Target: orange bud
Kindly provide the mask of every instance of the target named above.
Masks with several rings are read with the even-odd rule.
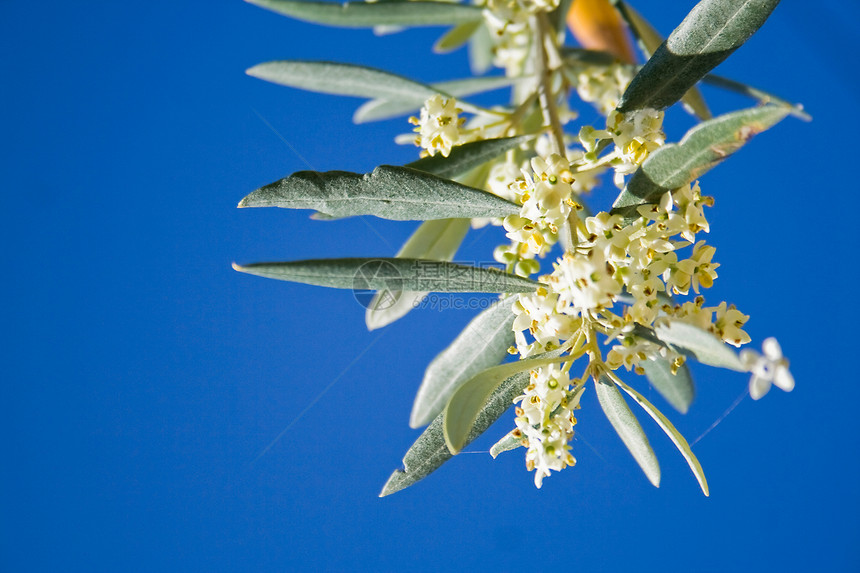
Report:
[[[573,35],[579,44],[586,49],[605,51],[611,53],[624,62],[631,63],[635,62],[632,46],[627,28],[618,13],[608,0],[573,0],[567,16],[567,24]]]

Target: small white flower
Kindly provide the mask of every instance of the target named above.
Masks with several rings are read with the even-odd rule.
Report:
[[[457,107],[455,98],[446,99],[439,95],[434,95],[426,101],[420,112],[420,119],[413,117],[409,121],[416,126],[415,131],[420,134],[416,138],[416,144],[426,150],[428,154],[432,156],[439,151],[445,158],[449,155],[452,148],[460,139],[459,129],[461,122],[457,115],[461,110]]]
[[[787,359],[783,356],[780,346],[775,338],[771,337],[763,341],[762,350],[764,354],[760,355],[752,349],[744,349],[740,354],[740,358],[745,367],[753,374],[750,380],[750,394],[753,399],[758,400],[768,392],[772,384],[787,392],[791,391],[795,385],[795,381],[788,368],[789,364]]]
[[[602,251],[593,248],[588,255],[572,255],[566,252],[556,266],[556,271],[550,276],[550,283],[559,295],[560,301],[580,311],[601,309],[612,305],[615,298],[621,291],[621,286],[613,277]]]

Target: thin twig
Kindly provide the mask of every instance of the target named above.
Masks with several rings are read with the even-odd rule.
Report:
[[[551,86],[551,77],[553,70],[549,69],[548,58],[545,43],[550,37],[548,33],[549,25],[546,14],[542,12],[533,17],[532,25],[536,33],[535,46],[535,71],[538,81],[538,93],[541,107],[544,117],[544,122],[550,127],[554,152],[561,155],[565,155],[565,147],[563,130],[559,118]]]

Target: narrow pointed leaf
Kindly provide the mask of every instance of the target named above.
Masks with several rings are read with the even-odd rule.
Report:
[[[738,93],[757,100],[765,105],[769,103],[784,106],[791,109],[790,114],[791,115],[805,121],[811,121],[812,117],[804,110],[801,104],[793,103],[768,92],[728,78],[712,74],[708,74],[703,79],[704,83],[717,87]]]
[[[481,75],[490,69],[493,64],[493,42],[489,30],[487,26],[481,26],[474,35],[470,38],[468,50],[470,68],[473,74],[477,75]]]
[[[615,6],[632,31],[637,40],[640,47],[646,58],[650,58],[664,41],[663,37],[651,24],[634,9],[622,0],[614,0]],[[681,102],[687,110],[701,120],[711,119],[712,115],[700,91],[694,85],[681,97]]]
[[[470,227],[470,219],[441,219],[423,222],[395,256],[399,258],[406,258],[451,261]],[[387,325],[403,317],[426,296],[427,292],[399,291],[382,290],[376,293],[367,307],[365,318],[368,329],[373,330]]]
[[[771,105],[728,113],[702,123],[691,129],[678,144],[666,144],[653,152],[631,178],[613,205],[613,213],[635,214],[635,207],[641,204],[657,202],[665,192],[688,184],[699,178],[747,143],[752,137],[776,124],[790,112],[789,108]]]
[[[347,258],[343,259],[323,259],[286,262],[258,263],[242,266],[234,265],[234,269],[240,272],[274,279],[326,287],[352,289],[356,291],[368,291],[385,289],[436,292],[477,292],[500,293],[531,292],[541,284],[531,280],[508,274],[494,268],[470,267],[453,263],[415,259],[387,258]]]
[[[434,44],[433,49],[434,53],[447,53],[455,50],[465,45],[482,24],[481,20],[476,20],[457,25],[449,30]]]
[[[609,52],[564,46],[560,48],[560,53],[564,61],[568,65],[573,65],[583,63],[598,66],[609,66],[615,64],[617,61],[616,57]]]
[[[609,380],[601,377],[595,384],[598,400],[607,418],[648,479],[655,487],[659,487],[661,474],[659,464],[655,454],[640,424],[615,385]]]
[[[319,2],[288,0],[245,0],[251,3],[293,18],[314,23],[345,27],[404,26],[416,27],[423,26],[453,25],[482,19],[481,7],[472,5],[448,2],[421,1],[407,2],[348,2],[343,4],[328,2]]]
[[[780,0],[701,0],[661,46],[654,53],[635,77],[626,90],[618,107],[619,111],[630,112],[648,107],[663,109],[675,103],[703,77],[751,37],[765,21]]]
[[[405,101],[420,107],[426,99],[439,92],[427,85],[386,71],[355,65],[331,62],[282,60],[259,64],[245,71],[248,75],[284,86],[293,87],[315,92],[339,95]]]
[[[709,496],[709,490],[706,478],[700,463],[684,437],[665,416],[646,399],[640,394],[621,380],[614,381],[643,408],[663,430],[678,449],[687,462],[699,484],[705,496]]]
[[[483,406],[499,385],[509,377],[515,374],[550,364],[565,361],[568,357],[560,357],[561,352],[557,350],[539,356],[493,367],[483,370],[461,385],[452,395],[443,412],[443,427],[446,443],[453,454],[459,453],[465,445],[472,427]]]
[[[353,122],[358,123],[363,123],[388,119],[408,114],[417,110],[423,105],[424,100],[388,99],[374,99],[366,102],[357,108],[353,116]],[[489,76],[432,83],[431,88],[437,93],[460,98],[509,86],[516,82],[516,78],[509,78],[502,76]],[[461,106],[464,102],[458,102]]]
[[[524,445],[522,443],[523,439],[522,434],[518,434],[516,430],[512,430],[492,446],[490,450],[490,454],[494,459],[501,453],[515,449]]]
[[[417,428],[426,424],[442,411],[452,394],[464,383],[480,372],[490,367],[498,365],[507,355],[507,351],[514,341],[512,326],[515,316],[511,307],[516,297],[509,297],[497,302],[474,318],[454,341],[429,364],[415,399],[410,418],[410,427]]]
[[[412,485],[437,469],[453,456],[446,444],[443,431],[443,415],[439,414],[419,437],[403,458],[404,469],[395,470],[390,477],[383,488],[380,497],[389,495]],[[512,406],[513,399],[520,394],[529,382],[529,373],[519,373],[502,382],[484,404],[470,430],[465,444],[470,443],[483,433],[507,410]]]
[[[703,364],[742,372],[746,371],[737,354],[725,343],[710,332],[699,328],[691,324],[677,320],[668,320],[655,326],[654,331],[657,337],[662,341],[677,347]]]
[[[448,179],[462,175],[475,168],[526,142],[533,140],[532,135],[521,136],[477,141],[454,147],[447,158],[438,154],[420,159],[407,165],[406,167],[425,172]]]
[[[450,218],[501,217],[519,212],[519,206],[488,192],[460,184],[410,167],[379,166],[372,173],[364,175],[340,171],[319,172],[301,171],[252,192],[239,203],[239,207],[276,207],[296,209],[313,209],[335,217],[370,215],[396,220],[428,220]]]
[[[695,390],[688,366],[684,363],[679,367],[676,374],[672,374],[671,365],[665,358],[659,357],[643,361],[639,364],[644,370],[647,378],[654,388],[678,411],[686,414],[695,396]]]

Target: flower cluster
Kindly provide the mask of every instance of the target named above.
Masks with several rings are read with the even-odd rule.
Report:
[[[531,372],[529,384],[522,395],[514,400],[519,404],[516,410],[516,435],[522,437],[522,445],[527,446],[526,463],[528,470],[535,470],[535,486],[540,489],[544,477],[550,476],[550,470],[559,471],[576,463],[574,458],[570,453],[571,448],[568,443],[573,436],[573,427],[577,423],[573,411],[579,408],[579,401],[585,387],[581,380],[569,380],[568,371],[557,365],[551,365]]]
[[[575,248],[555,260],[552,273],[540,278],[544,285],[534,293],[519,295],[514,307],[516,351],[524,358],[559,348],[580,335],[590,339],[600,332],[613,344],[605,359],[596,347],[591,349],[590,364],[613,370],[623,367],[641,372],[641,361],[658,358],[667,360],[675,373],[685,358],[672,348],[640,334],[639,327],[648,331],[660,321],[682,321],[711,332],[727,344],[739,346],[751,340],[742,328],[749,317],[725,302],[708,308],[700,291],[713,285],[719,263],[712,262],[716,249],[697,237],[697,233],[710,231],[703,209],[714,201],[703,195],[697,182],[665,193],[657,205],[639,205],[632,220],[605,211],[584,219],[575,218],[577,241]],[[529,438],[528,468],[537,470],[536,484],[552,470],[567,467],[560,460],[568,460],[566,433],[567,419],[553,416],[539,423],[518,413],[517,428],[525,433],[525,424],[552,437],[552,458],[541,453],[542,443],[533,447]],[[529,204],[533,196],[528,192],[517,195],[523,206],[514,229],[507,219],[508,236],[516,242],[534,241],[521,230],[556,225],[571,212],[559,207],[559,195],[547,192],[541,209]],[[787,367],[775,342],[766,342],[764,358],[745,353],[742,358],[753,373],[752,396],[761,397],[772,382],[784,389],[791,389]],[[556,367],[542,367],[533,371],[533,382],[517,400],[521,403],[536,399],[539,380],[558,380]],[[563,160],[557,159],[533,161],[535,168],[553,164],[552,173],[564,171]],[[675,302],[672,296],[689,294],[691,290],[696,295],[693,301]],[[533,179],[525,179],[527,190],[536,192]],[[566,378],[557,386],[564,389]]]
[[[415,139],[415,143],[431,156],[439,152],[445,157],[449,155],[452,148],[460,139],[460,127],[463,121],[458,115],[462,110],[456,107],[456,100],[452,98],[445,99],[440,95],[434,95],[426,101],[420,112],[420,119],[415,117],[410,118],[410,123],[416,125],[415,131],[419,134]]]

